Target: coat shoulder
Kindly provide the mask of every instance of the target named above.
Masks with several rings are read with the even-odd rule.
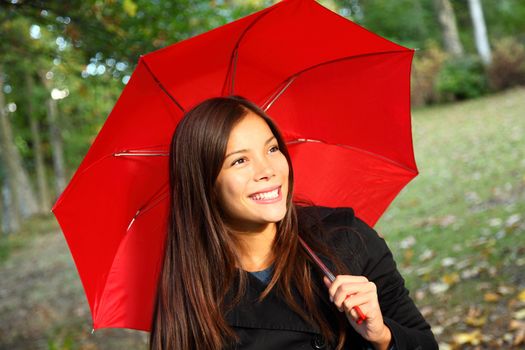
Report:
[[[357,216],[352,207],[341,207],[333,208],[320,206],[298,207],[299,226],[305,228],[311,229],[317,226],[321,226],[319,233],[320,237],[347,265],[351,269],[353,273],[362,273],[365,266],[371,256],[386,249],[386,244],[384,238],[365,222]]]

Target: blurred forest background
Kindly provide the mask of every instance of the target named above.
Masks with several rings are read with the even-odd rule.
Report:
[[[521,348],[525,347],[525,243],[520,236],[525,230],[525,0],[326,0],[319,3],[376,33],[405,46],[417,49],[412,70],[412,92],[414,144],[420,175],[404,189],[375,227],[385,235],[417,304],[428,319],[443,349],[482,348]],[[64,239],[50,209],[78,167],[138,63],[139,56],[219,26],[278,2],[265,0],[94,0],[78,1],[0,0],[0,349],[115,349],[146,348],[146,333],[122,330],[102,330],[91,334],[89,310],[76,271]]]

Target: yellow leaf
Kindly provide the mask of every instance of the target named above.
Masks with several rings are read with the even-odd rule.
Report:
[[[136,15],[137,9],[137,5],[132,1],[134,0],[124,0],[123,4],[123,8],[124,12],[131,17],[133,17]]]
[[[500,296],[498,294],[490,292],[486,292],[484,296],[484,301],[489,302],[495,302],[499,300],[500,298]]]
[[[486,322],[487,317],[466,317],[465,319],[465,323],[468,325],[475,327],[479,327],[484,325]]]
[[[450,273],[452,274],[447,274],[442,277],[442,281],[450,286],[456,283],[460,280],[460,277],[458,273]]]
[[[481,337],[481,333],[478,329],[474,331],[469,333],[462,333],[454,334],[453,337],[454,342],[458,345],[468,344],[473,345],[479,345],[480,343]]]
[[[403,259],[404,257],[404,263],[406,264],[410,264],[410,262],[412,259],[414,255],[414,251],[411,249],[407,249],[404,253]]]
[[[518,298],[519,300],[525,302],[525,289],[523,290],[519,293]]]

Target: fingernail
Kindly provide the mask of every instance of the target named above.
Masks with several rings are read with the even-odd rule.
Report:
[[[330,294],[330,298],[329,296],[331,302],[333,302],[333,298]]]

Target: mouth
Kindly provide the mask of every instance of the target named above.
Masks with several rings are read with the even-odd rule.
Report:
[[[262,204],[268,204],[277,202],[281,200],[282,199],[281,186],[272,189],[265,192],[258,192],[249,196],[250,199],[257,203]]]

